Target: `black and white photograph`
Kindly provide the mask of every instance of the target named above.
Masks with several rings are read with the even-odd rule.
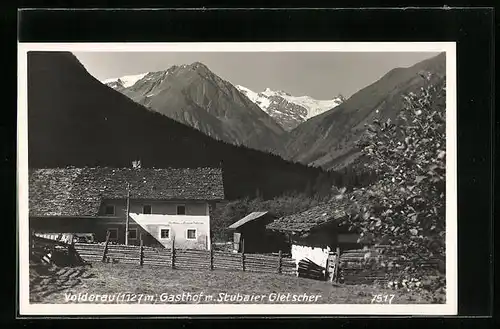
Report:
[[[250,43],[19,43],[19,76],[18,141],[20,305],[24,314],[153,314],[157,315],[238,314],[423,314],[452,315],[457,313],[456,124],[456,58],[454,42],[374,42]]]

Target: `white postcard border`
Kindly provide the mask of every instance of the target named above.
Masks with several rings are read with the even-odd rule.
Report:
[[[453,315],[457,315],[457,264],[457,200],[456,103],[456,42],[271,42],[267,43],[18,43],[18,110],[17,163],[18,215],[17,222],[19,285],[19,315],[168,315],[257,315],[261,314],[272,315]],[[167,52],[172,51],[181,52],[446,52],[446,168],[446,203],[446,304],[387,304],[383,305],[367,304],[356,305],[344,304],[172,304],[151,305],[123,304],[30,304],[29,299],[29,271],[28,150],[27,99],[27,51],[122,52]]]

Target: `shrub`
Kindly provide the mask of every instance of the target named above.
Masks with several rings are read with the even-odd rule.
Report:
[[[424,275],[424,270],[420,265],[429,259],[437,259],[444,263],[445,254],[445,94],[445,82],[442,78],[435,84],[428,83],[421,89],[419,94],[411,93],[404,97],[404,106],[395,123],[389,119],[384,122],[374,121],[358,144],[369,161],[365,165],[378,174],[379,180],[366,187],[355,189],[344,197],[344,205],[349,215],[346,223],[361,230],[362,237],[368,235],[375,238],[375,243],[382,241],[397,248],[391,249],[398,254],[406,257],[410,263],[404,268],[404,272]]]

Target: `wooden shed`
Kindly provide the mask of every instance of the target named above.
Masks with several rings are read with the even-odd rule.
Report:
[[[347,215],[335,201],[330,202],[319,205],[302,212],[280,218],[267,225],[267,229],[284,234],[286,235],[291,246],[291,252],[292,256],[297,262],[306,258],[323,267],[326,267],[328,256],[338,248],[342,250],[356,249],[361,248],[370,242],[361,240],[358,232],[350,230],[347,226],[343,225],[342,221]]]
[[[234,230],[233,237],[234,247],[234,251],[239,252],[244,251],[247,253],[269,253],[282,251],[283,252],[288,253],[290,248],[286,241],[286,236],[279,232],[270,231],[266,229],[266,225],[274,221],[277,218],[272,214],[266,211],[260,212],[253,212],[229,226],[227,229]]]

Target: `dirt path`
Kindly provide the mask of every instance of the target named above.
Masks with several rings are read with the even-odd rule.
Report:
[[[50,302],[51,296],[55,293],[64,291],[76,287],[82,283],[84,279],[95,277],[95,274],[91,273],[91,268],[89,265],[76,267],[58,267],[53,265],[37,264],[30,264],[30,303]]]

